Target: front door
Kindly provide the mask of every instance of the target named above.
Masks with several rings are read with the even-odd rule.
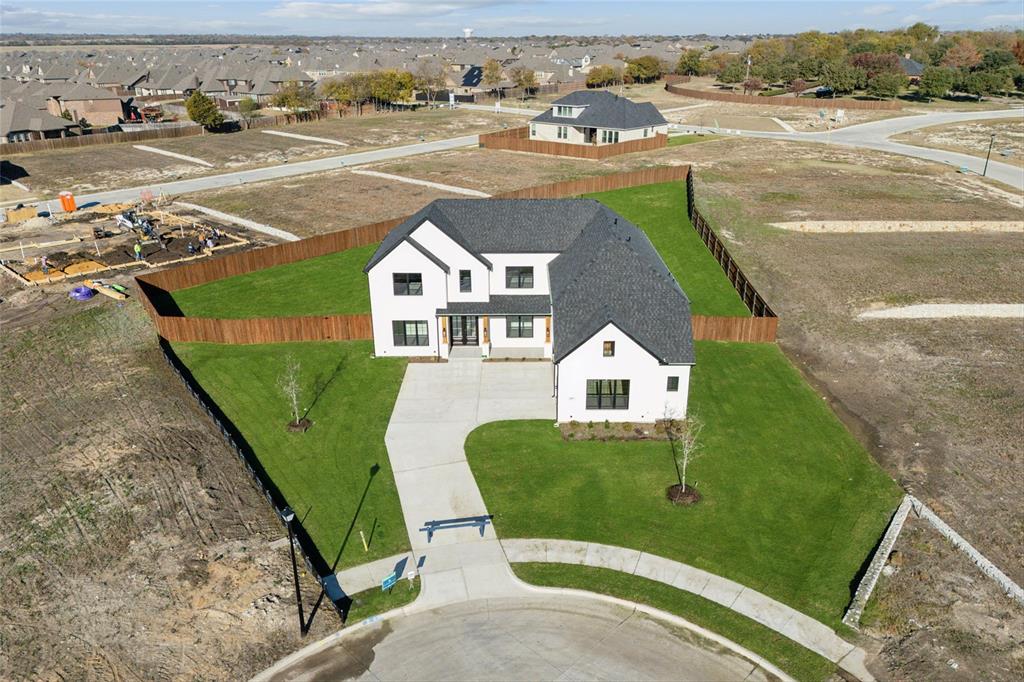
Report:
[[[451,316],[451,341],[452,345],[478,345],[478,316]]]

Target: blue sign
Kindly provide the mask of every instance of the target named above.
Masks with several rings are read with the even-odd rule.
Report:
[[[381,587],[382,591],[386,591],[392,588],[396,584],[398,580],[398,576],[396,572],[392,572],[382,580]]]

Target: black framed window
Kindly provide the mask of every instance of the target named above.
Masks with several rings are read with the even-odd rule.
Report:
[[[615,354],[615,341],[603,341],[603,357],[613,357]]]
[[[628,409],[630,380],[587,380],[587,386],[586,409]]]
[[[667,379],[667,392],[677,392],[679,388],[679,376],[669,376]]]
[[[394,295],[423,295],[422,277],[421,273],[393,273],[393,285]]]
[[[399,321],[392,322],[393,332],[393,342],[395,346],[428,346],[429,342],[427,321]]]
[[[511,266],[506,268],[506,288],[526,289],[533,288],[534,284],[534,270],[532,266]]]
[[[557,131],[557,139],[568,139],[568,126],[558,126]]]
[[[533,338],[533,316],[507,316],[507,338]]]
[[[470,293],[472,290],[472,276],[470,270],[459,270],[459,285],[461,293]]]

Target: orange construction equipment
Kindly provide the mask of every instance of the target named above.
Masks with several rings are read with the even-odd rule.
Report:
[[[59,195],[60,202],[63,210],[67,212],[74,212],[77,208],[74,196],[70,191],[61,191]]]

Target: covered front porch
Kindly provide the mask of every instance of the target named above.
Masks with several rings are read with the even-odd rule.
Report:
[[[546,295],[502,295],[491,297],[489,301],[469,302],[450,302],[447,307],[436,309],[436,319],[439,357],[446,358],[541,359],[551,357],[551,315],[550,298]]]

